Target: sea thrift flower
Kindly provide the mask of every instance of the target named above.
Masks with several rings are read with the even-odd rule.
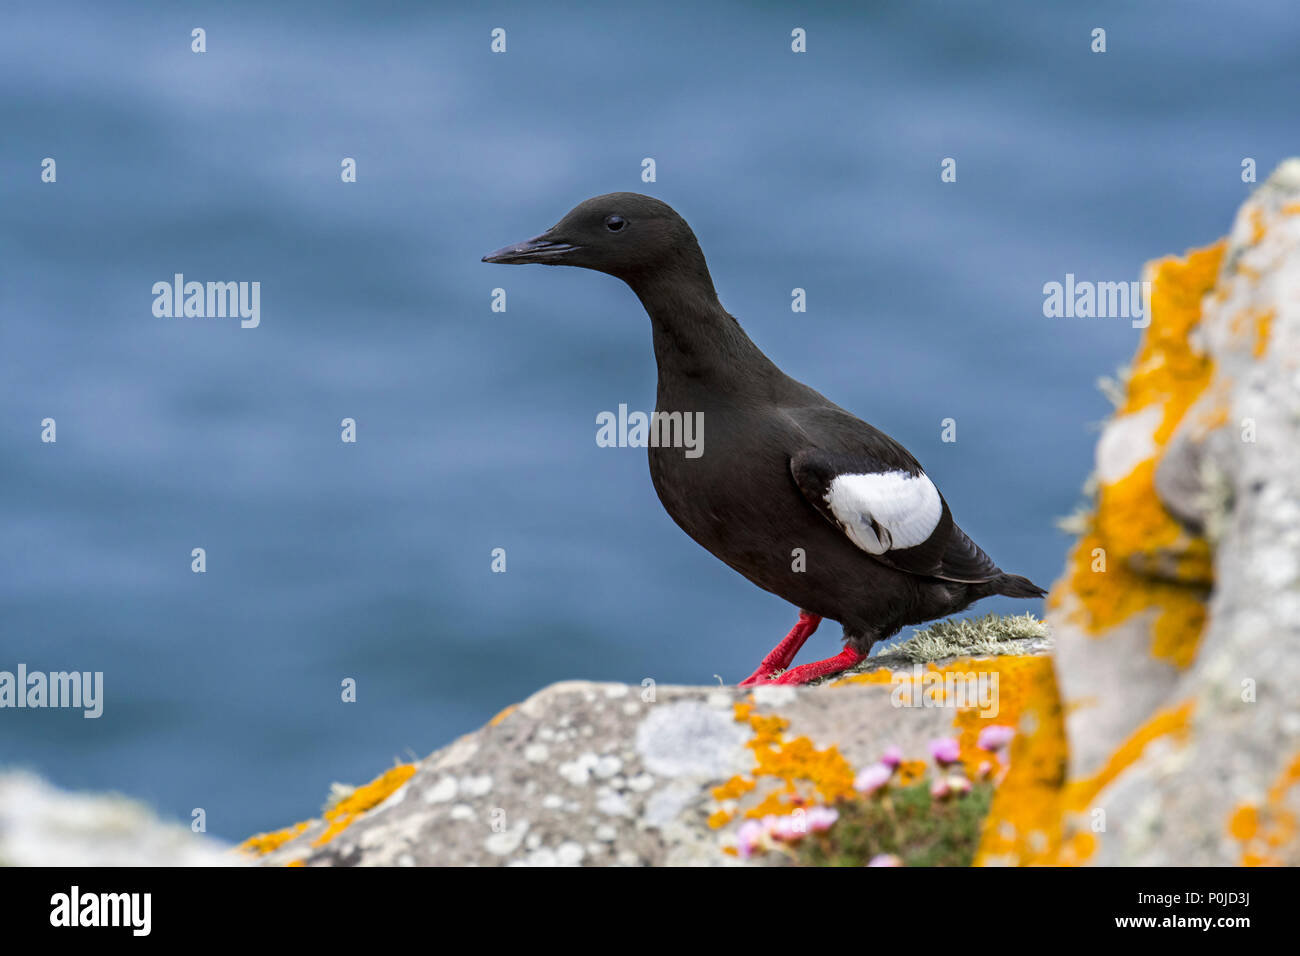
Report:
[[[1015,728],[1003,725],[992,725],[984,728],[980,731],[977,744],[979,748],[988,751],[995,751],[1008,745],[1015,735]]]
[[[859,773],[854,782],[854,788],[868,795],[872,794],[880,789],[888,782],[892,775],[892,768],[882,763],[877,763],[869,766]]]
[[[823,832],[829,829],[837,820],[839,815],[838,811],[830,807],[814,806],[808,810],[806,821],[809,832]]]
[[[766,833],[774,839],[781,842],[798,842],[806,833],[806,820],[803,814],[792,814],[787,816],[780,816],[770,815],[764,818],[763,825]]]
[[[745,821],[739,828],[737,832],[737,847],[739,854],[742,858],[748,858],[760,847],[765,833],[763,824],[756,820],[749,819]]]
[[[897,746],[890,746],[884,752],[880,759],[880,763],[890,768],[896,768],[902,763],[902,754],[901,749]]]
[[[938,799],[946,799],[950,794],[950,786],[948,778],[942,777],[938,777],[931,783],[930,793],[933,798]]]
[[[902,866],[902,860],[897,856],[893,854],[879,854],[871,859],[866,866],[871,867],[898,867]]]
[[[960,756],[960,746],[957,740],[953,738],[942,738],[931,741],[930,747],[931,753],[938,764],[945,766],[957,762]]]
[[[977,770],[978,776],[982,779],[986,779],[993,773],[993,764],[989,761],[985,760],[980,763]]]
[[[971,783],[965,776],[957,775],[952,775],[947,778],[947,781],[950,791],[957,796],[963,796],[971,791],[972,787]]]

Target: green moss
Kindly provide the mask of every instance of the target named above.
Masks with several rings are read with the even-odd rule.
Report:
[[[1028,613],[1014,616],[990,614],[981,617],[943,620],[923,629],[916,630],[911,637],[898,643],[882,647],[878,653],[868,658],[856,667],[827,679],[834,680],[883,667],[898,669],[916,663],[924,663],[962,657],[981,657],[1005,655],[1028,655],[1044,653],[1051,648],[1051,638],[1046,623]]]
[[[878,854],[894,854],[908,866],[971,866],[980,842],[983,821],[988,814],[993,792],[992,784],[983,782],[975,785],[968,794],[941,799],[931,797],[927,783],[889,790],[887,794],[838,803],[839,818],[829,831],[803,840],[795,851],[799,864],[817,866],[863,866]]]
[[[1024,653],[1024,642],[1044,641],[1048,638],[1047,625],[1030,614],[1006,616],[991,614],[976,618],[947,619],[915,632],[912,637],[888,649],[891,655],[900,654],[916,661],[924,662],[959,656],[974,656]]]

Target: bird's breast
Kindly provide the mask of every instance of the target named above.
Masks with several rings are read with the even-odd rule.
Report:
[[[725,560],[732,560],[738,551],[752,550],[757,541],[766,540],[775,527],[787,527],[806,512],[819,519],[808,507],[789,473],[789,456],[782,447],[755,445],[737,441],[735,433],[716,430],[710,434],[706,423],[703,441],[692,458],[684,448],[650,445],[648,457],[652,482],[663,506],[678,525],[700,543]]]

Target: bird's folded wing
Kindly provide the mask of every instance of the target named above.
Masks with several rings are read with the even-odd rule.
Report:
[[[929,477],[901,446],[872,429],[888,445],[853,453],[807,449],[793,456],[789,465],[796,484],[814,508],[843,531],[856,546],[884,564],[909,573],[959,582],[976,583],[992,580],[1001,573],[991,559],[955,525],[945,501]]]

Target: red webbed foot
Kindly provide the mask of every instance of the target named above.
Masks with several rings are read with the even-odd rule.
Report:
[[[810,663],[793,668],[780,675],[773,683],[784,685],[796,685],[805,684],[815,679],[839,673],[856,665],[868,656],[847,646],[840,654],[832,658]]]
[[[817,628],[823,618],[801,609],[797,622],[785,638],[765,657],[755,672],[737,686],[751,686],[764,682],[777,672],[787,668],[803,645]]]

